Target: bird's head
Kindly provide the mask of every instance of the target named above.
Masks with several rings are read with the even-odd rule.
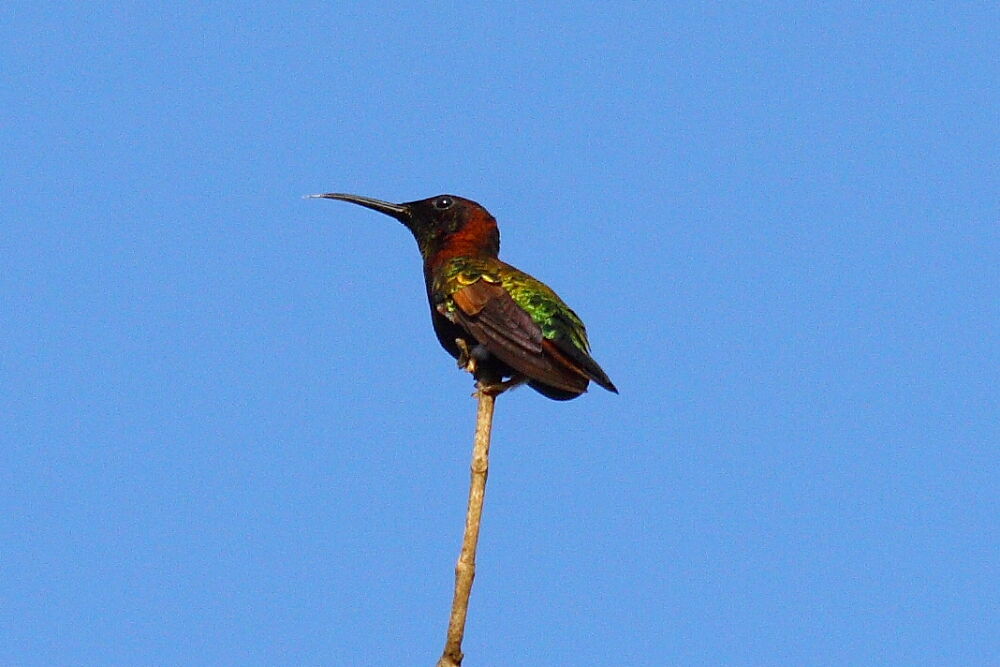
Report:
[[[397,204],[357,195],[336,193],[316,194],[309,197],[340,200],[360,205],[393,217],[401,222],[410,230],[417,242],[423,257],[427,260],[446,248],[470,256],[483,256],[496,257],[499,251],[499,233],[495,219],[486,209],[476,202],[457,196],[445,194],[417,201]]]

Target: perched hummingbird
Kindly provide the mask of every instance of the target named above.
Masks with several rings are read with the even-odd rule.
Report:
[[[443,348],[482,379],[511,380],[494,385],[494,392],[525,381],[544,396],[557,400],[573,399],[586,391],[590,380],[617,394],[617,388],[590,355],[585,326],[578,316],[544,283],[498,259],[500,239],[496,219],[477,202],[448,194],[406,203],[396,204],[356,195],[329,193],[309,196],[355,203],[398,219],[413,233],[423,259],[425,281],[435,332]]]

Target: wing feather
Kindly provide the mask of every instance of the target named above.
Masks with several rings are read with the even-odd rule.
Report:
[[[493,354],[513,369],[532,379],[569,392],[581,393],[586,390],[589,379],[586,373],[577,366],[551,354],[551,342],[545,339],[541,328],[512,298],[501,285],[479,280],[453,293],[452,298],[457,306],[455,313],[460,324]]]

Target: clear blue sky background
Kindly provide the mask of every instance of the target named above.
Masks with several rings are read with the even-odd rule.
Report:
[[[483,202],[501,221],[504,258],[550,283],[587,321],[595,355],[621,389],[556,404],[525,388],[499,400],[480,559],[465,647],[468,665],[987,664],[998,657],[998,219],[998,10],[990,3],[778,4],[669,8],[664,3],[583,5],[575,2],[512,9],[508,4],[254,3],[154,9],[131,3],[7,3],[0,11],[2,184],[0,362],[0,664],[432,665],[442,647],[466,499],[474,406],[472,387],[432,335],[415,244],[395,221],[347,204],[301,199],[308,192],[347,191],[403,202],[448,191]]]

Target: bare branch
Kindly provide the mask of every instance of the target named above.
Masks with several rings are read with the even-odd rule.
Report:
[[[460,554],[455,570],[455,587],[445,649],[436,667],[460,667],[463,657],[461,646],[464,633],[470,595],[475,575],[475,562],[488,470],[488,462],[493,413],[498,386],[480,377],[478,384],[478,399],[477,422],[472,455],[470,489],[464,536]]]

